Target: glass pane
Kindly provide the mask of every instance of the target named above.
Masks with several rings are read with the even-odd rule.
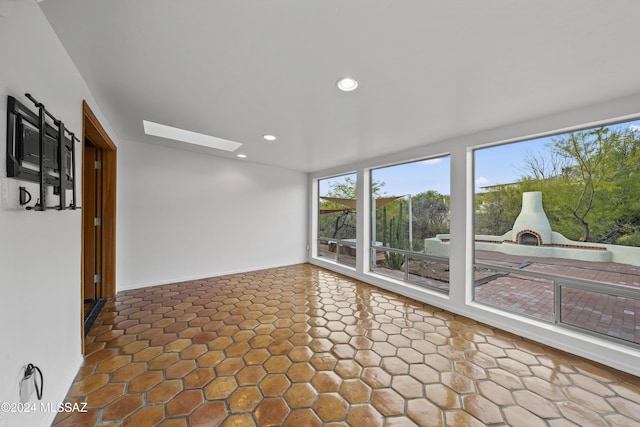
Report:
[[[357,224],[356,219],[356,173],[330,178],[318,180],[319,190],[318,241],[318,256],[337,261],[355,267],[355,248]]]
[[[475,300],[508,310],[551,321],[554,294],[550,282],[526,276],[528,272],[543,273],[556,277],[565,277],[640,287],[640,204],[637,196],[640,190],[640,121],[633,121],[476,150],[474,154],[475,188],[475,262],[497,267],[510,267],[520,270],[521,274],[511,274],[489,268],[475,268]],[[579,297],[571,304],[581,304]]]
[[[372,257],[371,270],[377,273],[429,287],[441,291],[448,292],[448,248],[450,224],[449,210],[450,192],[450,158],[447,156],[397,165],[372,170],[372,214],[371,244],[377,256]],[[429,254],[440,258],[425,261],[419,257],[406,259],[404,255],[388,250],[383,252],[379,247],[393,248],[424,255]],[[434,269],[441,271],[437,275],[433,273]],[[409,269],[405,275],[405,268]],[[443,274],[446,268],[447,274]]]
[[[400,280],[404,280],[404,265],[405,259],[402,254],[396,254],[386,251],[377,249],[373,251],[375,255],[373,258],[375,261],[370,271]]]
[[[509,311],[551,322],[553,318],[554,288],[553,281],[549,280],[484,268],[475,268],[475,300],[490,305]]]
[[[631,298],[619,297],[577,289],[562,287],[561,322],[574,326],[640,344],[640,300]]]
[[[408,275],[407,281],[415,284],[428,287],[449,294],[449,265],[447,261],[439,261],[420,259],[409,258]]]

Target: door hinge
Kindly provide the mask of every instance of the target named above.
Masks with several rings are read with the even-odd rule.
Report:
[[[101,283],[101,279],[102,280],[101,274],[95,274],[94,277],[94,283]]]
[[[95,217],[94,220],[94,226],[100,226],[102,225],[102,221],[100,217]]]
[[[95,169],[98,170],[102,168],[102,163],[99,161],[95,161]]]

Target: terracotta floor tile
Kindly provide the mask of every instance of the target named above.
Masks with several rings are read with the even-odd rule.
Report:
[[[252,411],[262,399],[262,395],[256,386],[246,386],[244,387],[240,387],[235,390],[227,400],[228,405],[231,413],[240,413]]]
[[[448,410],[455,409],[460,407],[460,396],[452,390],[443,384],[439,383],[426,385],[424,389],[425,397],[443,410]],[[471,396],[476,398],[476,395]]]
[[[261,427],[274,426],[280,426],[290,411],[285,401],[281,398],[267,398],[262,400],[255,410],[254,415],[258,425]]]
[[[91,355],[96,352],[105,348],[106,344],[102,342],[96,343],[92,343],[85,341],[85,354],[87,355]]]
[[[322,421],[318,417],[312,410],[308,409],[300,409],[291,411],[285,422],[284,427],[298,427],[302,426],[309,427],[318,427],[322,426]]]
[[[362,380],[374,389],[390,387],[392,378],[390,374],[389,374],[380,367],[368,367],[363,369]]]
[[[128,388],[128,392],[136,393],[139,392],[145,392],[149,390],[162,381],[163,381],[163,376],[162,372],[158,371],[147,371],[129,382]]]
[[[353,405],[350,409],[346,420],[351,426],[360,425],[374,427],[382,427],[384,422],[384,417],[376,409],[369,405]]]
[[[232,414],[227,417],[219,427],[255,427],[256,425],[254,420],[252,416],[248,414],[242,414],[238,415]]]
[[[182,383],[178,380],[169,380],[161,383],[150,390],[147,394],[147,402],[152,404],[155,403],[163,403],[167,402],[176,395],[182,390]]]
[[[269,374],[260,382],[259,387],[265,397],[270,397],[279,396],[283,395],[288,388],[291,384],[287,377],[283,374]]]
[[[87,404],[87,408],[93,409],[94,408],[101,408],[105,406],[124,394],[125,386],[124,384],[107,384],[102,387],[87,395],[85,401]]]
[[[498,406],[482,396],[474,395],[463,397],[463,408],[472,415],[479,419],[481,421],[486,424],[496,423],[503,420]]]
[[[105,385],[109,382],[109,376],[105,374],[95,374],[82,379],[73,384],[68,394],[69,397],[87,395],[91,393]]]
[[[209,350],[206,345],[202,344],[195,344],[191,345],[191,341],[187,340],[190,345],[184,348],[180,353],[180,359],[196,359],[201,356]]]
[[[169,401],[166,407],[167,416],[172,417],[189,415],[197,407],[203,403],[203,394],[201,390],[186,390],[181,392]]]
[[[270,373],[285,373],[289,368],[292,364],[291,360],[285,356],[271,356],[264,364],[265,369]]]
[[[226,358],[222,351],[208,351],[196,359],[198,367],[212,367],[217,365]]]
[[[321,393],[333,392],[337,392],[340,387],[342,383],[342,379],[335,373],[331,371],[321,371],[316,374],[310,383]]]
[[[179,355],[175,353],[164,353],[149,361],[148,365],[149,369],[154,370],[163,370],[175,363],[179,360]]]
[[[134,354],[144,349],[149,347],[149,341],[147,340],[142,340],[138,341],[134,341],[124,346],[120,351],[121,354]]]
[[[267,374],[263,367],[259,365],[245,366],[236,376],[237,381],[239,385],[243,386],[248,385],[257,385]]]
[[[455,411],[446,413],[446,419],[447,425],[455,426],[476,427],[485,427],[485,425],[481,422],[468,413],[463,411]],[[525,426],[528,424],[524,423],[523,426]]]
[[[572,402],[560,402],[558,405],[560,411],[566,419],[580,426],[604,427],[608,424],[597,413],[590,409]]]
[[[373,391],[371,402],[376,409],[385,416],[402,415],[405,411],[406,400],[400,395],[392,389],[384,388],[386,389],[378,389]]]
[[[61,418],[59,422],[55,422],[55,427],[95,427],[98,416],[101,414],[97,411],[89,411],[85,413],[74,412],[69,416],[65,418]]]
[[[529,391],[523,391],[515,391],[513,395],[518,405],[541,418],[558,418],[559,414],[554,404],[544,398]],[[495,402],[494,398],[489,400],[491,400]]]
[[[169,379],[179,378],[183,378],[191,372],[196,368],[196,364],[194,360],[181,360],[171,365],[165,369],[165,377]]]
[[[168,352],[180,352],[188,347],[192,344],[191,340],[186,338],[184,339],[177,339],[165,345],[165,351]]]
[[[164,409],[162,406],[148,406],[141,409],[126,419],[123,424],[123,427],[131,427],[150,426],[159,424],[163,420],[165,416]]]
[[[214,375],[213,369],[205,368],[197,368],[189,373],[186,377],[184,377],[183,383],[185,388],[198,388],[202,389],[208,383],[213,379]]]
[[[475,388],[473,380],[457,372],[446,372],[441,375],[441,379],[442,383],[446,385],[452,389],[456,392],[460,394],[465,394],[474,392]]]
[[[360,379],[350,379],[342,382],[339,391],[340,395],[351,404],[364,403],[369,401],[372,392],[371,388],[367,385]]]
[[[430,402],[424,399],[414,399],[407,402],[407,414],[409,418],[421,427],[434,426],[444,426],[444,419],[443,412]]]
[[[193,336],[191,339],[194,344],[206,344],[218,337],[215,333],[209,332],[200,332]]]
[[[306,383],[299,383],[297,384],[293,384],[289,390],[285,393],[285,399],[289,404],[293,408],[309,408],[318,395],[317,390],[313,388],[310,384]]]
[[[75,378],[74,377],[74,382],[76,382],[85,378],[93,374],[95,371],[96,366],[92,365],[83,365],[79,370],[79,371]]]
[[[111,376],[111,382],[126,382],[130,381],[142,373],[146,371],[147,367],[145,363],[139,362],[133,362],[125,365],[115,371]]]
[[[57,414],[54,426],[93,425],[133,426],[156,425],[167,427],[206,426],[244,426],[333,427],[355,425],[394,427],[512,425],[563,427],[573,425],[634,425],[640,423],[640,379],[412,300],[307,264],[121,292],[106,304],[85,341],[86,357],[69,391],[67,402],[86,402],[91,409],[88,413]]]
[[[356,354],[355,359],[358,363],[364,367],[378,366],[381,361],[381,357],[376,353],[372,350],[359,350]]]
[[[247,365],[261,364],[268,359],[271,355],[267,350],[260,348],[255,348],[243,355],[243,359]]]
[[[208,427],[220,424],[222,420],[224,420],[228,414],[224,402],[205,402],[202,406],[195,411],[189,418],[190,427]]]
[[[147,362],[161,354],[163,350],[159,347],[149,347],[137,352],[133,356],[133,361],[138,362]]]
[[[85,358],[85,364],[97,364],[114,357],[118,354],[116,350],[112,349],[102,349],[94,352]]]
[[[510,391],[506,389],[500,385],[495,383],[491,381],[482,381],[477,384],[478,391],[481,395],[490,400],[498,405],[511,405],[515,403],[514,398]]]
[[[287,370],[287,375],[291,381],[295,383],[302,382],[308,382],[312,379],[316,372],[312,365],[308,363],[295,363]]]
[[[226,358],[215,367],[216,374],[219,376],[232,375],[236,374],[240,371],[246,366],[242,358],[236,358]]]
[[[409,370],[409,365],[403,360],[395,356],[389,357],[383,357],[381,361],[381,367],[391,375],[404,375],[408,374]]]
[[[333,355],[329,353],[324,352],[322,353],[318,353],[314,354],[310,360],[311,365],[317,370],[321,371],[322,370],[333,370],[337,363],[337,359]]]
[[[225,377],[220,377],[216,378],[205,387],[205,395],[208,400],[212,400],[223,399],[229,396],[238,386],[238,384],[235,377],[231,376],[227,376]]]
[[[252,348],[245,342],[235,342],[225,349],[224,352],[227,357],[240,357],[247,353]]]
[[[410,376],[406,375],[395,375],[392,379],[391,387],[397,392],[407,399],[411,399],[425,396],[424,395],[423,384],[418,381],[414,378]]]
[[[143,394],[128,394],[119,398],[105,407],[102,416],[102,421],[115,421],[124,419],[143,406]]]
[[[322,420],[326,422],[343,420],[349,406],[347,402],[337,393],[322,393],[318,398],[313,408]]]

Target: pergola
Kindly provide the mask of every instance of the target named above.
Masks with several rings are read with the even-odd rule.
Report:
[[[356,199],[320,196],[320,198],[326,201],[332,202],[346,206],[352,210],[356,210]],[[376,209],[405,196],[393,196],[387,197],[379,198],[375,200],[376,204]],[[341,212],[346,209],[320,209],[320,214],[330,213],[337,212]]]
[[[349,210],[355,210],[357,206],[357,199],[320,196],[320,199],[344,205],[350,209],[320,209],[320,214],[324,214],[338,212],[343,212]],[[409,193],[408,195],[384,197],[375,199],[376,210],[377,209],[395,200],[408,196],[409,202],[408,216],[409,224],[409,238],[410,246],[413,247],[412,224],[411,196]],[[373,233],[372,240],[376,241],[375,231],[375,227],[373,227]],[[375,216],[374,221],[375,223]]]

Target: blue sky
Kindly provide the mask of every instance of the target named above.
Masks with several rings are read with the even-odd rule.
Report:
[[[448,156],[409,163],[372,170],[372,180],[386,183],[381,190],[382,195],[391,196],[400,196],[408,194],[413,195],[430,190],[435,190],[442,194],[450,194],[450,160]]]
[[[529,155],[534,154],[538,154],[549,149],[545,146],[550,143],[554,137],[545,137],[527,141],[491,147],[486,149],[476,150],[475,155],[475,176],[474,178],[476,191],[481,191],[481,187],[486,186],[509,183],[517,181],[525,174],[525,158]],[[633,130],[640,131],[640,120],[608,126],[611,129],[621,129],[630,128]]]
[[[490,147],[485,149],[480,149],[475,152],[475,174],[474,178],[476,191],[482,191],[480,187],[514,182],[520,179],[525,173],[525,158],[529,155],[539,154],[547,150],[546,145],[551,142],[553,137],[545,137],[522,142]],[[414,195],[429,190],[435,190],[443,194],[450,194],[450,161],[448,156],[438,158],[381,168],[372,171],[372,179],[386,183],[382,189],[382,194],[388,196]],[[330,183],[344,181],[344,176],[321,181],[320,194],[326,194]],[[611,128],[630,128],[640,131],[640,120],[609,126]],[[355,174],[352,176],[355,182]]]
[[[541,138],[524,142],[501,145],[475,151],[475,157],[474,162],[475,174],[474,179],[476,192],[481,191],[481,187],[486,186],[509,183],[517,181],[525,174],[525,158],[529,155],[533,155],[538,154],[546,149],[545,145],[551,142],[551,138]]]
[[[381,195],[388,196],[400,196],[408,194],[414,195],[429,190],[435,190],[443,194],[449,194],[450,166],[449,156],[432,159],[408,163],[372,170],[372,180],[386,183],[381,190]],[[320,195],[326,194],[331,184],[335,182],[344,182],[344,176],[319,181],[320,183]],[[355,182],[355,173],[351,176]]]

